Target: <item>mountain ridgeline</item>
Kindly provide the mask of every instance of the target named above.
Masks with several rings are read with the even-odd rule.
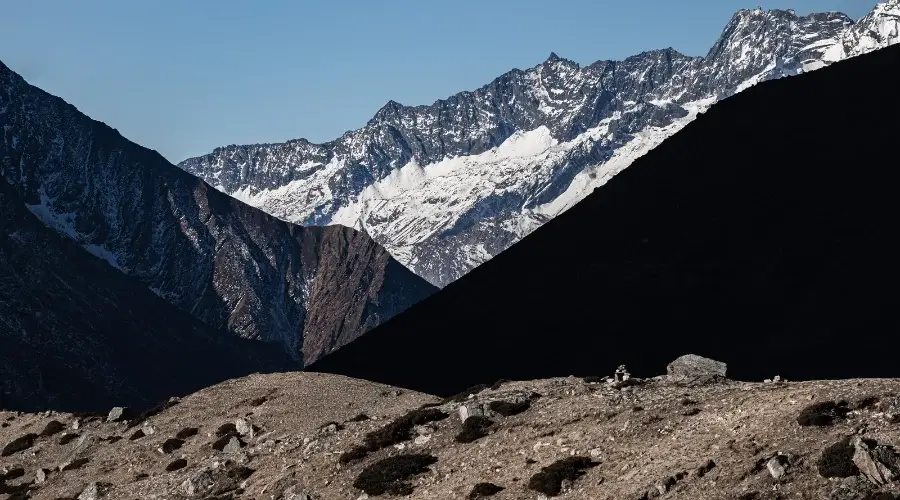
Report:
[[[126,140],[117,131],[80,113],[75,107],[29,84],[0,62],[0,176],[28,210],[49,226],[125,275],[135,279],[180,310],[223,333],[280,344],[294,359],[307,363],[349,341],[433,292],[434,288],[391,258],[383,248],[364,234],[343,227],[305,228],[286,223],[210,188],[207,184],[165,161],[160,155]],[[77,329],[57,335],[78,335]]]
[[[687,351],[728,362],[732,378],[758,380],[779,374],[790,379],[873,377],[895,375],[898,327],[896,282],[900,281],[900,240],[895,229],[900,203],[895,191],[900,179],[894,145],[900,132],[900,98],[894,83],[900,80],[900,47],[890,47],[799,76],[762,83],[719,103],[615,177],[602,188],[514,246],[393,320],[313,365],[310,369],[352,376],[443,395],[502,378],[526,380],[552,376],[608,374],[623,362],[638,376],[654,374],[655,368]]]
[[[29,211],[13,186],[0,176],[0,288],[0,409],[37,412],[48,408],[71,411],[105,411],[116,405],[144,408],[225,380],[257,372],[274,372],[297,369],[281,347],[225,335],[182,312],[146,288],[142,283],[119,272],[68,238],[51,229]]]
[[[500,252],[579,201],[639,157],[676,132],[718,100],[763,81],[802,73],[900,41],[900,0],[888,0],[857,21],[835,12],[798,16],[791,10],[741,10],[734,15],[705,57],[690,57],[671,48],[644,52],[621,61],[603,60],[584,66],[552,54],[545,62],[525,70],[514,69],[475,91],[463,92],[429,105],[407,107],[391,100],[363,127],[326,144],[314,144],[302,139],[282,143],[222,147],[207,155],[186,160],[179,165],[225,192],[284,219],[304,224],[337,224],[363,229],[400,261],[435,285],[444,286]]]

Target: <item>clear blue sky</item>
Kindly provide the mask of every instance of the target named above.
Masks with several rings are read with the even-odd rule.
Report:
[[[477,88],[510,69],[530,67],[544,61],[551,51],[585,65],[600,59],[619,59],[644,50],[671,46],[690,55],[704,55],[735,10],[756,7],[759,0],[378,0],[155,0],[24,0],[4,2],[0,46],[0,59],[32,83],[76,105],[82,111],[113,126],[131,140],[157,150],[173,162],[208,152],[218,145],[281,141],[302,137],[321,143],[362,125],[390,98],[409,105],[429,103],[457,92]],[[857,19],[873,7],[877,0],[766,0],[762,8],[793,8],[799,13],[839,10]]]

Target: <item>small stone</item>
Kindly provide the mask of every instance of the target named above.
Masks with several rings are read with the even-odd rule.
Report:
[[[240,440],[236,436],[231,436],[229,440],[222,450],[224,453],[235,454],[241,452],[242,445]]]
[[[594,448],[589,451],[590,456],[595,459],[601,456],[603,451],[599,448]]]
[[[423,445],[429,441],[430,441],[431,437],[431,435],[419,435],[414,439],[414,443],[417,445]]]
[[[124,407],[115,407],[110,410],[106,419],[107,422],[118,422],[124,420],[125,416],[126,408]]]
[[[50,472],[50,469],[38,468],[35,474],[35,484],[43,484],[47,481],[47,476]]]
[[[107,494],[111,488],[111,484],[100,482],[92,482],[85,488],[77,498],[80,500],[98,500],[104,498],[106,498]]]
[[[234,425],[235,429],[240,436],[245,436],[251,439],[254,437],[254,430],[252,425],[246,420],[242,418],[235,419]]]
[[[777,383],[782,382],[782,378],[779,376],[777,375],[773,377],[772,381],[775,383]]]
[[[155,434],[156,432],[156,428],[149,424],[144,424],[141,429],[147,437]]]
[[[767,469],[772,477],[777,480],[784,476],[786,472],[785,466],[787,462],[786,458],[782,455],[778,455],[769,460],[766,464]]]
[[[296,486],[291,486],[282,493],[281,499],[284,500],[314,500],[308,493],[296,491]]]
[[[335,422],[330,422],[325,424],[320,428],[320,432],[325,435],[334,434],[343,429],[341,425]]]

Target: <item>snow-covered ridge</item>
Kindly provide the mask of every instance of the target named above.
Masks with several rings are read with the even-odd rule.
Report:
[[[527,70],[512,70],[476,91],[464,92],[426,106],[404,106],[391,100],[365,126],[329,143],[317,145],[301,139],[284,143],[220,148],[209,155],[184,161],[180,166],[237,198],[284,219],[309,225],[339,224],[363,230],[388,249],[395,258],[432,283],[443,286],[504,249],[577,202],[719,100],[766,80],[802,73],[897,42],[900,0],[889,0],[855,23],[844,14],[830,12],[799,17],[792,10],[741,10],[734,15],[705,57],[688,57],[672,49],[648,51],[621,61],[600,61],[584,67],[553,54],[544,62]]]

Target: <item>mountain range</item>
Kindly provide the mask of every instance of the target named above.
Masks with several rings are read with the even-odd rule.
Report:
[[[895,191],[900,179],[894,142],[900,134],[900,94],[893,89],[900,76],[900,45],[842,61],[812,73],[760,83],[715,105],[592,194],[509,249],[385,324],[312,365],[309,369],[356,377],[444,396],[502,379],[525,380],[567,375],[598,376],[623,363],[635,374],[645,374],[687,351],[734,365],[729,375],[738,380],[760,380],[778,375],[794,380],[887,377],[896,372],[899,320],[896,312],[900,243],[895,227],[900,201]]]
[[[764,81],[803,73],[898,42],[900,0],[889,0],[879,4],[858,22],[837,11],[799,16],[789,10],[741,10],[734,15],[705,57],[686,56],[671,48],[644,52],[621,61],[599,61],[584,67],[554,54],[532,69],[511,71],[475,91],[463,92],[425,106],[404,106],[391,100],[363,127],[322,145],[301,139],[275,144],[235,145],[219,148],[207,155],[182,161],[179,166],[228,194],[284,220],[309,225],[342,225],[363,231],[387,249],[402,264],[441,288],[494,256],[579,201],[718,101]]]
[[[435,288],[402,266],[368,236],[346,227],[304,228],[280,220],[225,195],[164,160],[159,154],[130,142],[113,129],[86,116],[61,99],[32,86],[0,62],[0,185],[4,192],[4,206],[20,211],[4,215],[4,249],[12,252],[5,270],[10,281],[0,281],[4,296],[12,298],[25,290],[40,290],[53,281],[61,301],[78,301],[78,309],[94,311],[75,322],[54,322],[53,315],[34,314],[24,323],[6,318],[0,322],[0,335],[30,347],[38,358],[51,348],[35,332],[44,331],[57,343],[101,343],[98,334],[114,337],[130,349],[139,349],[138,332],[148,327],[123,320],[96,323],[96,315],[126,314],[118,309],[134,310],[134,323],[148,322],[147,314],[171,314],[123,280],[127,277],[183,313],[207,325],[202,331],[274,343],[298,362],[308,363],[353,339],[433,292]],[[41,273],[24,273],[14,265],[16,252],[35,253],[29,265],[39,266]],[[102,355],[87,348],[72,350],[74,364],[92,363]],[[38,220],[73,244],[35,233],[34,222]],[[34,309],[13,307],[13,318]],[[169,331],[185,321],[175,314]],[[101,273],[91,259],[99,261],[109,269]],[[61,304],[44,303],[49,310]]]

